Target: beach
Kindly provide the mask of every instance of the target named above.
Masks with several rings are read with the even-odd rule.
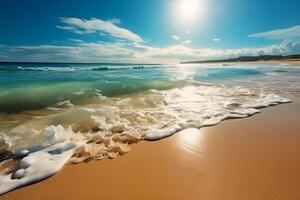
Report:
[[[300,29],[299,0],[261,2],[253,0],[238,1],[181,0],[163,1],[157,0],[107,1],[103,0],[79,1],[27,0],[0,1],[0,193],[0,200],[99,200],[300,200]]]
[[[300,103],[291,103],[263,109],[261,113],[248,118],[223,121],[220,125],[199,129],[187,129],[173,136],[154,142],[143,141],[132,146],[132,151],[123,156],[112,159],[108,159],[73,165],[67,165],[54,176],[41,182],[27,186],[1,196],[1,199],[13,200],[26,199],[122,199],[201,199],[248,200],[300,199],[300,162],[299,158],[300,152],[300,127],[299,123]]]
[[[56,63],[19,63],[1,64],[0,123],[1,154],[0,197],[18,199],[17,194],[28,199],[41,198],[41,194],[54,199],[83,198],[92,199],[98,197],[96,193],[100,192],[104,199],[146,199],[182,199],[188,192],[190,199],[202,198],[220,199],[211,195],[227,195],[228,199],[257,196],[268,190],[277,192],[284,183],[289,186],[298,184],[285,183],[293,176],[297,182],[296,170],[291,176],[284,173],[291,171],[290,167],[299,153],[297,146],[299,139],[299,108],[300,102],[299,63],[265,63],[207,64],[185,65],[180,64],[156,65]],[[293,191],[286,191],[282,195],[290,194],[294,195]],[[283,174],[278,179],[275,174]],[[274,170],[268,169],[272,166]]]

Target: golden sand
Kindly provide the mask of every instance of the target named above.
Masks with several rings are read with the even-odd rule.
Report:
[[[300,104],[293,103],[264,109],[262,113],[246,119],[230,120],[213,127],[204,128],[200,130],[192,129],[186,130],[166,139],[154,142],[141,142],[132,146],[132,151],[125,155],[112,160],[93,161],[76,165],[67,166],[56,175],[46,180],[3,195],[1,199],[17,200],[92,199],[114,200],[123,199],[133,200],[160,199],[197,200],[201,199],[210,200],[279,200],[300,199]]]

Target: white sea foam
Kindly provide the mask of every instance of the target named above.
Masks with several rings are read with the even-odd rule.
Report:
[[[63,100],[65,101],[61,101],[54,104],[54,105],[46,108],[49,110],[60,110],[62,108],[66,108],[75,106],[69,101],[71,100]]]
[[[68,161],[73,154],[75,145],[75,143],[69,142],[63,142],[65,143],[60,143],[43,150],[30,154],[22,159],[17,167],[16,171],[5,175],[0,175],[0,194],[3,194],[14,189],[39,181],[48,177],[54,174],[62,168],[64,164]]]
[[[74,135],[73,131],[69,128],[68,129],[64,129],[61,125],[57,126],[55,126],[51,125],[45,129],[43,133],[43,137],[45,141],[52,145],[66,141],[67,141],[71,140],[72,136],[73,135]]]
[[[65,163],[69,160],[80,143],[76,143],[69,140],[70,138],[70,131],[63,131],[63,128],[60,126],[56,127],[52,126],[45,130],[45,137],[47,141],[54,145],[47,148],[31,153],[26,149],[22,151],[23,158],[19,160],[19,162],[14,169],[9,171],[4,174],[0,175],[0,195],[10,191],[23,186],[39,181],[53,175],[63,167]]]
[[[21,66],[18,67],[16,68],[22,71],[54,71],[67,72],[79,70],[81,69],[74,67],[19,67]]]
[[[239,87],[229,87],[207,84],[201,84],[178,88],[162,91],[152,90],[145,93],[131,95],[120,98],[104,98],[99,104],[82,107],[76,107],[64,112],[52,115],[46,116],[40,119],[33,119],[14,128],[6,135],[15,135],[22,138],[25,142],[27,138],[34,138],[50,126],[54,124],[60,124],[66,127],[71,127],[69,131],[82,132],[84,136],[91,132],[101,132],[102,135],[113,135],[111,129],[116,126],[123,126],[121,133],[124,135],[133,135],[138,139],[143,138],[147,140],[154,140],[166,137],[188,127],[194,127],[199,128],[206,126],[218,124],[221,121],[230,118],[240,118],[247,117],[259,112],[259,108],[290,102],[289,100],[274,94],[269,94],[257,93],[251,90]],[[56,130],[57,135],[62,131]]]
[[[0,175],[0,194],[4,193],[27,184],[49,177],[61,169],[65,162],[76,163],[91,159],[113,158],[124,154],[130,150],[130,144],[142,139],[149,140],[158,140],[172,135],[179,131],[190,127],[199,128],[217,124],[226,119],[233,118],[244,118],[260,112],[259,108],[290,102],[289,100],[274,94],[265,94],[239,87],[229,87],[206,84],[194,84],[190,86],[162,91],[152,90],[142,93],[119,97],[113,97],[102,99],[99,104],[82,107],[72,107],[68,110],[63,112],[30,120],[10,130],[5,136],[18,136],[19,140],[8,140],[12,149],[14,149],[14,142],[21,140],[29,143],[34,138],[39,137],[44,148],[38,151],[32,152],[28,149],[23,149],[23,156],[16,168],[5,175]]]
[[[158,140],[173,134],[188,127],[192,127],[201,128],[201,127],[215,125],[226,119],[233,118],[244,118],[260,112],[257,108],[260,108],[275,105],[282,103],[287,103],[292,101],[273,94],[265,95],[261,94],[256,95],[250,90],[238,87],[233,87],[229,89],[228,88],[210,85],[203,85],[200,87],[191,86],[180,89],[176,89],[161,92],[164,96],[164,102],[165,104],[161,110],[169,115],[169,122],[164,124],[163,126],[154,126],[144,134],[144,139],[149,140]]]

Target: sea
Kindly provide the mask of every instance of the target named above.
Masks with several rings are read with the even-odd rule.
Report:
[[[260,112],[262,108],[273,106],[283,103],[300,102],[300,64],[284,63],[181,64],[135,64],[61,63],[0,63],[0,171],[0,195],[17,188],[46,178],[56,173],[67,163],[75,164],[95,159],[113,158],[124,154],[130,151],[130,145],[143,140],[155,141],[172,135],[187,128],[200,128],[215,125],[226,119],[242,118],[249,117]]]

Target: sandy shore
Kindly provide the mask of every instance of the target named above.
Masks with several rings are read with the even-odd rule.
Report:
[[[132,146],[132,152],[112,160],[95,161],[66,167],[56,175],[42,182],[19,189],[2,196],[1,199],[21,200],[88,199],[128,199],[132,200],[151,199],[176,199],[235,200],[277,200],[300,199],[300,104],[293,103],[264,109],[262,113],[246,119],[230,120],[213,127],[204,128],[200,130],[192,129],[184,131],[166,139],[155,142],[141,142]]]
[[[201,64],[206,64],[208,65],[213,64],[211,65],[220,64],[227,64],[231,65],[248,64],[280,64],[295,65],[293,64],[297,65],[300,64],[300,60],[298,59],[286,59],[282,60],[276,60],[262,61],[264,60],[260,61],[253,61],[237,62],[223,62],[207,63],[203,63]]]

